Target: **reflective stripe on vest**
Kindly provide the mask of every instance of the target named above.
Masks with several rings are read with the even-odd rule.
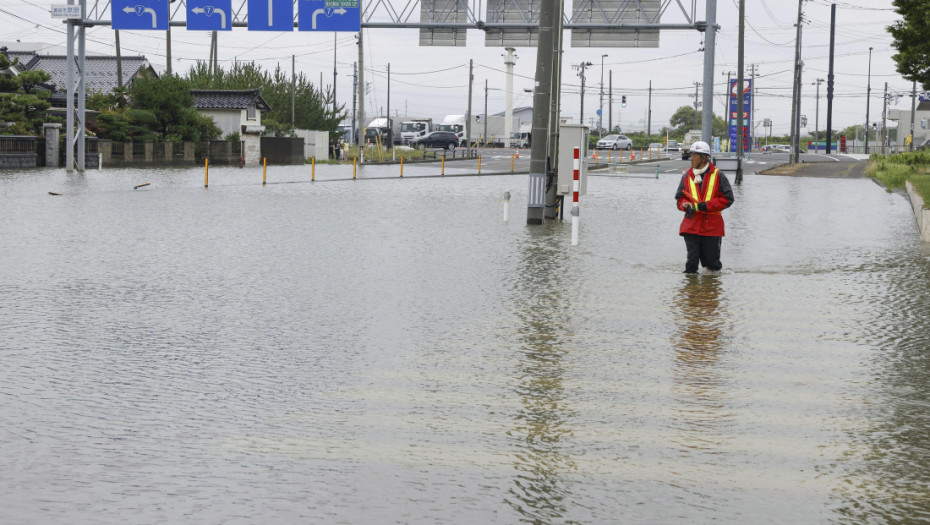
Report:
[[[710,201],[713,195],[717,179],[719,169],[715,168],[714,172],[711,173],[708,180],[704,200],[706,202]],[[695,203],[699,203],[701,201],[699,192],[696,185],[693,177],[689,179],[691,193],[691,197]]]

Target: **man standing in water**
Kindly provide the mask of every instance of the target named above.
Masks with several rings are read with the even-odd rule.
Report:
[[[692,145],[690,150],[691,169],[683,175],[675,196],[678,208],[685,213],[680,228],[680,234],[685,240],[687,251],[687,259],[684,273],[698,273],[698,263],[712,271],[717,271],[721,269],[720,255],[722,238],[725,234],[721,211],[729,207],[735,201],[729,179],[710,162],[710,148],[706,142],[698,141]]]

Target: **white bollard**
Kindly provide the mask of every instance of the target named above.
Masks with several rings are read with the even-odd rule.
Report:
[[[503,218],[504,222],[509,222],[509,211],[510,191],[504,192],[503,197],[504,201]]]
[[[571,214],[571,222],[572,226],[571,241],[572,246],[577,246],[579,242],[579,230],[580,212],[579,207],[576,205],[572,207],[570,214]]]

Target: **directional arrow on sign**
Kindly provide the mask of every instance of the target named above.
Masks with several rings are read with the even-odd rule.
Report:
[[[142,6],[143,5],[137,5],[134,7],[126,6],[123,10],[124,13],[130,14],[134,12],[139,16],[141,16],[146,13],[151,15],[152,21],[152,27],[153,29],[157,28],[157,22],[156,13],[154,9]]]
[[[346,9],[342,8],[335,9],[331,8],[326,8],[324,9],[318,9],[313,12],[312,17],[312,29],[315,30],[317,29],[317,18],[319,14],[324,14],[328,17],[332,17],[333,14],[343,15],[349,12]]]
[[[193,13],[200,14],[204,14],[208,17],[212,16],[213,13],[218,13],[221,18],[220,29],[227,29],[226,22],[226,16],[225,12],[221,9],[210,6],[205,6],[204,8],[196,7],[191,10]]]

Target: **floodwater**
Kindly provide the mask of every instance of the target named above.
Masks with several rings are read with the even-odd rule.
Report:
[[[211,169],[208,190],[201,169],[0,172],[0,346],[0,522],[20,524],[239,523],[926,523],[930,518],[930,248],[921,243],[908,202],[867,180],[747,176],[727,212],[722,274],[682,275],[685,251],[673,198],[679,177],[591,177],[581,204],[580,246],[571,247],[569,221],[526,226],[526,175],[434,178],[434,168],[408,167],[402,180],[389,168],[367,168],[352,182],[350,167],[317,166],[317,182],[310,183],[309,167],[271,167],[263,188],[261,170]],[[512,192],[509,223],[502,220],[504,191]]]

